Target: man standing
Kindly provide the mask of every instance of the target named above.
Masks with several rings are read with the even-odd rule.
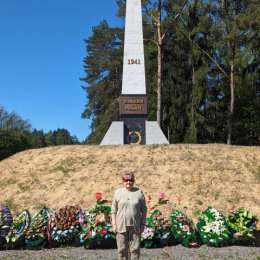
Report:
[[[127,172],[122,175],[123,187],[116,190],[113,200],[112,205],[112,227],[113,231],[117,234],[116,236],[118,252],[118,260],[138,260],[140,256],[140,238],[145,226],[146,217],[147,211],[146,201],[143,192],[139,189],[133,186],[135,181],[134,173],[130,172]]]

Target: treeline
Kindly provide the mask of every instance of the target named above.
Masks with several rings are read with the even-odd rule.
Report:
[[[60,145],[79,144],[79,142],[76,136],[71,136],[68,130],[59,128],[56,130],[45,133],[41,130],[33,129],[29,121],[21,118],[17,113],[13,112],[9,113],[4,107],[0,105],[0,160],[4,159],[20,151],[27,150],[25,149],[40,148],[50,146]]]
[[[260,59],[259,55],[260,45],[260,2],[256,0],[180,0],[176,1],[168,0],[143,0],[143,13],[146,77],[148,100],[148,120],[157,120],[166,135],[171,143],[211,143],[215,142],[242,145],[260,145]],[[109,26],[106,21],[102,21],[93,30],[92,35],[85,40],[87,55],[84,60],[85,77],[81,79],[86,85],[82,87],[86,91],[87,99],[85,109],[82,114],[82,118],[92,118],[92,131],[87,139],[87,143],[96,144],[100,143],[112,121],[120,120],[119,115],[118,100],[121,90],[124,28]],[[118,8],[118,16],[124,18],[125,12],[125,0],[117,0]]]

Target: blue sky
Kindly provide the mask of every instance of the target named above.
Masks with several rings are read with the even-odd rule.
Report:
[[[86,55],[85,45],[83,39],[89,37],[92,33],[92,27],[98,25],[100,21],[107,20],[111,26],[124,24],[122,19],[116,18],[117,6],[114,0],[0,0],[0,104],[9,112],[14,111],[24,119],[29,120],[33,128],[46,132],[60,128],[65,128],[73,135],[77,136],[80,141],[84,140],[90,132],[90,120],[80,118],[86,103],[86,95],[80,86],[84,83],[78,79],[84,77],[83,60]]]

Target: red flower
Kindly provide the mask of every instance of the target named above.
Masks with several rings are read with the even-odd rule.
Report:
[[[100,234],[105,235],[109,232],[105,229],[103,227],[100,232]]]
[[[98,192],[96,192],[95,195],[95,197],[97,201],[101,201],[102,199],[102,193]]]
[[[97,219],[94,221],[94,225],[95,224],[97,225],[101,223],[99,219]]]
[[[92,231],[88,231],[86,234],[86,235],[89,239],[92,235]]]

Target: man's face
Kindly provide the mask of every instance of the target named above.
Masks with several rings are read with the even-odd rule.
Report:
[[[131,175],[124,175],[123,180],[123,184],[125,188],[130,189],[133,187],[134,183],[134,179],[132,179]]]

